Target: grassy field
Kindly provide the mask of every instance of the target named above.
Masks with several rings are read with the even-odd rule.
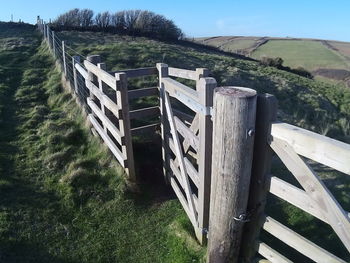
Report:
[[[327,41],[328,43],[344,56],[348,58],[350,61],[350,43],[348,42],[331,41]]]
[[[126,192],[121,169],[100,141],[91,135],[79,110],[70,95],[61,88],[59,71],[54,67],[52,58],[45,45],[40,45],[39,36],[31,30],[32,44],[7,48],[0,51],[0,104],[2,108],[0,115],[0,248],[0,262],[198,262],[202,262],[205,250],[196,243],[190,222],[169,187],[163,184],[153,158],[159,158],[160,154],[156,148],[143,143],[135,143],[138,170],[142,172],[142,193],[137,195]],[[110,70],[152,66],[157,62],[167,63],[171,66],[192,69],[196,67],[208,67],[220,85],[244,86],[276,95],[279,102],[279,119],[350,143],[350,91],[340,86],[315,81],[269,67],[262,67],[259,63],[209,50],[141,38],[93,33],[64,32],[58,35],[82,55],[100,54]],[[349,260],[349,256],[332,231],[325,224],[271,196],[267,209],[269,214],[337,255]],[[315,167],[346,211],[350,211],[350,200],[347,194],[350,190],[350,180],[347,176],[330,171],[323,167]],[[263,235],[261,239],[273,241],[276,247],[297,262],[309,262],[268,235]],[[281,163],[276,159],[273,166],[273,174],[296,184]],[[154,81],[145,79],[134,82],[132,86],[148,85]],[[3,36],[2,39],[22,36],[16,29],[12,34]]]
[[[350,87],[350,78],[344,76],[344,70],[350,74],[350,43],[337,41],[310,39],[286,38],[280,38],[266,37],[262,38],[256,37],[233,37],[225,36],[223,37],[197,38],[193,41],[203,44],[216,47],[224,51],[237,53],[260,60],[263,57],[281,57],[284,61],[284,65],[293,68],[301,67],[309,71],[319,80],[345,86]]]
[[[281,57],[284,61],[284,65],[292,68],[296,68],[300,66],[310,71],[320,68],[345,69],[349,69],[347,62],[340,55],[326,47],[320,42],[304,40],[270,40],[265,44],[259,47],[252,55],[253,58],[260,59],[265,56],[268,57]]]
[[[121,168],[98,139],[91,136],[81,113],[71,96],[61,88],[59,71],[54,67],[54,63],[45,45],[40,45],[39,34],[32,32],[32,44],[30,48],[19,45],[10,50],[0,51],[1,106],[0,121],[0,258],[0,262],[200,262],[204,251],[194,240],[190,225],[179,203],[160,178],[151,184],[145,181],[142,185],[142,194],[134,195],[126,191]],[[141,152],[146,145],[140,145],[136,148]],[[19,31],[13,29],[13,36],[20,35]],[[152,155],[152,151],[147,148],[147,154]]]
[[[260,38],[256,37],[217,37],[213,38],[196,38],[195,41],[199,43],[212,46],[217,47],[224,51],[238,53],[242,54],[246,54],[255,46],[256,46]]]

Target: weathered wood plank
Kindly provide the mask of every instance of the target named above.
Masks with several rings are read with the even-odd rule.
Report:
[[[175,98],[195,112],[202,112],[203,114],[210,115],[210,111],[209,107],[205,107],[199,102],[199,98],[197,93],[195,90],[188,87],[170,78],[162,78],[162,82],[164,85],[165,90],[170,94],[168,95]]]
[[[155,133],[157,129],[159,129],[160,124],[158,123],[154,123],[156,124],[151,124],[143,126],[137,127],[131,129],[131,135],[134,136],[138,135],[145,134]]]
[[[174,161],[174,160],[169,157],[170,159],[170,167],[173,173],[177,179],[181,187],[184,189],[185,186],[181,176],[181,172],[177,167]],[[195,210],[198,211],[198,199],[196,195],[194,194],[192,194],[193,197]]]
[[[249,130],[254,130],[255,126],[256,106],[256,91],[248,88],[230,87],[221,87],[216,89],[214,97],[212,163],[210,205],[210,216],[207,261],[208,263],[227,262],[238,262],[239,251],[241,244],[241,238],[244,224],[239,220],[245,220],[247,212],[246,211],[248,200],[253,155],[254,137],[254,133],[250,133]]]
[[[184,113],[179,110],[173,109],[174,116],[176,116],[185,122],[190,123],[192,123],[194,119],[194,116],[189,115],[191,114]]]
[[[98,98],[103,105],[107,108],[118,118],[120,118],[121,114],[121,110],[116,103],[112,100],[106,95],[101,92],[97,86],[90,82],[91,81],[86,80],[85,83],[86,87]]]
[[[116,90],[116,83],[117,79],[113,76],[111,75],[107,72],[103,70],[98,68],[97,66],[86,60],[84,60],[84,65],[88,71],[90,71],[99,78],[111,88],[115,90]]]
[[[169,67],[169,74],[170,76],[182,78],[192,80],[197,80],[197,76],[196,71],[189,70],[177,68],[171,67]]]
[[[100,79],[98,79],[98,87],[103,95],[106,90],[106,89],[108,86]],[[101,110],[104,116],[105,114],[106,116],[106,108],[101,99],[100,100]],[[106,70],[106,64],[104,63],[98,63],[97,66],[99,69]],[[103,127],[106,132],[107,132],[107,128],[105,124],[103,124]],[[103,96],[102,97],[103,99]]]
[[[197,222],[193,215],[192,211],[188,206],[188,204],[185,198],[177,184],[174,178],[170,178],[170,183],[173,189],[181,204],[190,220],[195,229],[197,228]]]
[[[347,249],[350,251],[350,220],[345,212],[329,190],[328,190],[324,184],[313,171],[312,168],[307,165],[287,142],[275,137],[270,144],[270,145],[288,169],[295,177],[304,189],[311,199],[312,199],[316,202],[321,213],[322,213]]]
[[[199,130],[199,114],[197,113],[191,122],[190,126],[190,130],[192,131],[194,135],[197,135]],[[184,138],[183,145],[185,154],[186,153],[187,153],[191,144],[188,138]]]
[[[339,258],[320,247],[283,225],[277,221],[270,217],[266,217],[265,224],[264,222],[263,229],[265,230],[288,245],[292,247],[307,257],[318,263],[344,263],[346,262]]]
[[[148,118],[151,117],[159,116],[159,107],[157,106],[153,106],[155,107],[151,107],[134,110],[130,111],[130,119],[142,119],[148,117]]]
[[[194,167],[192,163],[187,159],[189,158],[184,157],[184,161],[186,166],[186,170],[189,176],[196,186],[197,188],[199,185],[199,176],[197,171]],[[174,143],[172,138],[169,138],[169,136],[166,136],[166,139],[168,142],[169,147],[174,154],[176,154],[175,147]],[[178,160],[176,159],[174,161],[177,168],[179,165]]]
[[[286,123],[273,123],[271,132],[272,136],[283,140],[289,143],[298,154],[333,168],[346,174],[350,175],[350,145],[330,138]]]
[[[259,94],[257,98],[257,104],[255,130],[254,150],[253,159],[251,180],[250,184],[248,205],[246,210],[251,211],[250,221],[245,224],[244,229],[244,234],[242,240],[241,257],[243,263],[251,263],[255,257],[256,251],[256,241],[259,237],[263,221],[265,217],[264,211],[270,182],[270,174],[271,162],[273,151],[269,145],[268,142],[271,132],[271,123],[276,120],[277,110],[277,100],[273,95],[267,94]]]
[[[153,75],[157,75],[158,73],[158,71],[156,67],[147,67],[147,68],[129,69],[125,70],[121,70],[110,72],[110,74],[115,75],[113,74],[120,73],[125,73],[128,79],[129,78],[133,78],[146,76]]]
[[[183,123],[180,119],[175,116],[174,118],[178,131],[186,140],[193,148],[197,153],[199,149],[199,138]]]
[[[126,158],[123,154],[117,147],[114,143],[104,131],[103,129],[92,114],[89,114],[88,117],[93,126],[98,133],[101,137],[105,143],[111,151],[118,161],[124,168],[127,167],[127,163]]]
[[[134,99],[141,98],[139,97],[154,96],[159,95],[159,89],[156,87],[149,87],[151,88],[146,88],[131,90],[128,91],[128,94],[129,100]]]
[[[166,77],[162,79],[165,85],[165,89],[169,94],[170,96],[174,96],[175,93],[179,92],[183,94],[198,103],[199,103],[199,99],[197,91],[177,81],[167,77]]]
[[[117,104],[121,107],[121,115],[119,119],[119,128],[121,132],[122,132],[124,136],[124,140],[122,146],[122,150],[123,154],[127,157],[128,162],[128,166],[126,170],[128,176],[127,181],[128,179],[128,184],[130,189],[135,192],[139,191],[138,181],[136,175],[134,159],[132,139],[131,132],[129,110],[129,104],[128,93],[127,78],[125,73],[116,73],[115,76],[116,82],[114,87],[113,87],[116,91]]]
[[[183,182],[184,182],[185,186],[184,190],[186,194],[188,205],[192,214],[193,218],[194,216],[195,221],[197,221],[197,215],[194,207],[194,203],[192,195],[192,191],[188,177],[186,166],[184,162],[184,159],[180,143],[177,132],[177,128],[172,111],[169,96],[167,92],[166,91],[164,95],[165,103],[165,108],[169,122],[170,127],[170,131],[172,135],[175,147],[176,157],[178,159],[181,173]]]
[[[258,249],[258,253],[264,257],[272,263],[292,263],[292,261],[291,261],[285,257],[275,250],[270,247],[266,244],[262,242],[259,242]]]
[[[77,70],[82,76],[85,80],[88,79],[88,73],[82,66],[77,63],[76,62],[75,67]]]
[[[311,199],[306,192],[301,189],[282,180],[277,177],[273,176],[271,179],[270,188],[270,192],[280,198],[290,203],[308,213],[327,223],[328,223],[327,219],[318,208],[318,204]]]
[[[167,131],[166,113],[165,109],[164,96],[165,92],[163,80],[164,77],[168,77],[168,65],[167,65],[163,63],[157,63],[156,66],[159,73],[158,79],[159,81],[159,99],[160,119],[160,123],[162,147],[162,151],[163,171],[163,175],[166,183],[170,183],[170,179],[168,177],[167,170],[170,170],[169,165],[167,162],[166,157],[168,149],[167,145],[165,143],[165,135]]]
[[[103,114],[103,113],[91,98],[87,98],[87,103],[90,107],[91,109],[102,122],[104,126],[108,129],[119,144],[122,144],[122,140],[123,136],[122,134],[112,122],[108,119],[106,115]]]
[[[199,139],[199,145],[198,149],[195,149],[197,153],[198,159],[197,158],[199,180],[198,195],[199,203],[198,216],[199,228],[204,231],[195,234],[202,244],[206,242],[207,236],[205,233],[208,231],[209,225],[210,194],[211,186],[211,177],[212,155],[212,144],[213,124],[211,116],[202,112],[198,112],[196,115],[198,119]],[[199,96],[199,100],[202,105],[206,107],[213,107],[213,102],[214,90],[217,86],[216,79],[207,77],[205,78],[200,78],[197,76],[196,88]],[[191,125],[192,128],[197,130],[196,123],[197,120],[195,116],[193,125]]]

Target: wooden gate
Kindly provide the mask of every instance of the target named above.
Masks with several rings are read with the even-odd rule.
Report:
[[[213,92],[216,85],[215,79],[208,77],[208,69],[197,69],[193,71],[168,67],[166,64],[158,63],[160,95],[161,129],[163,162],[166,179],[171,185],[185,210],[195,230],[196,235],[200,243],[205,243],[209,219],[209,209],[210,187],[212,129],[211,111],[213,100]],[[170,77],[175,77],[179,79],[192,80],[195,84],[195,89],[185,85]]]

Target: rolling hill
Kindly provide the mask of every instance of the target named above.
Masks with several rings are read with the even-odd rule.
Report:
[[[312,39],[286,38],[258,37],[224,37],[197,38],[195,41],[202,44],[213,46],[225,51],[241,54],[259,60],[264,57],[279,57],[283,59],[284,65],[293,68],[301,67],[311,72],[317,78],[321,80],[330,81],[337,84],[350,86],[350,43],[346,42]]]

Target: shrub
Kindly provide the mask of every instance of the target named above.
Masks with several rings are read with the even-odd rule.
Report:
[[[283,59],[279,57],[274,58],[268,57],[262,57],[261,61],[260,61],[262,65],[267,66],[275,67],[278,68],[282,68],[283,66]]]
[[[126,10],[117,12],[113,14],[106,12],[99,13],[94,17],[93,11],[88,9],[82,9],[82,10],[75,8],[59,16],[54,20],[53,25],[55,30],[76,30],[87,31],[85,30],[98,31],[126,34],[136,36],[143,36],[168,40],[175,40],[183,38],[183,34],[180,28],[179,28],[170,20],[161,15],[149,11],[141,10]]]

